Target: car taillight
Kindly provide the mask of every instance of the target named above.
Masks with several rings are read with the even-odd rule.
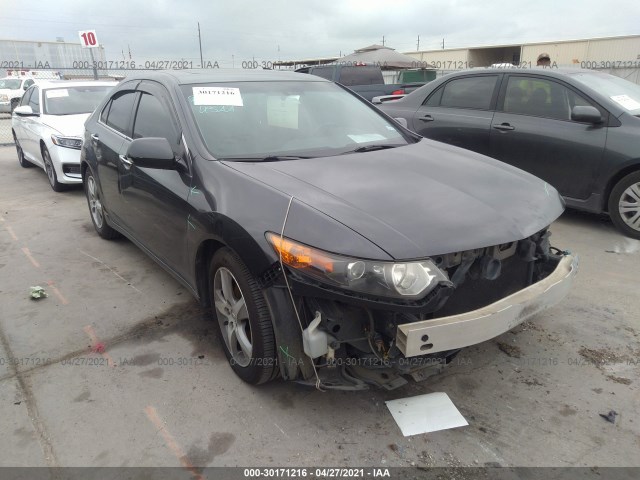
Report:
[[[405,93],[404,89],[397,89],[390,94],[395,95],[401,95],[405,94]]]

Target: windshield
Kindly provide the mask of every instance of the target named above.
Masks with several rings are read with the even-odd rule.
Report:
[[[408,143],[397,128],[374,110],[335,84],[326,82],[271,81],[267,82],[246,82],[211,84],[182,85],[182,91],[190,106],[200,135],[210,153],[217,158],[232,159],[259,159],[289,156],[300,157],[311,157],[335,155],[374,145],[397,146]]]
[[[601,94],[609,98],[614,102],[628,111],[633,115],[640,115],[640,86],[624,79],[612,75],[601,73],[590,73],[577,73],[572,75],[574,79]]]
[[[112,86],[93,86],[73,86],[61,88],[46,89],[43,93],[44,103],[43,113],[51,115],[67,115],[91,113],[105,96]]]
[[[0,89],[6,89],[15,90],[20,89],[21,81],[20,79],[0,79]]]

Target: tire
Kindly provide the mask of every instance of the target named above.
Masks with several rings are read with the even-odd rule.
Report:
[[[66,185],[60,183],[57,179],[57,175],[47,148],[43,146],[41,151],[46,173],[51,187],[55,192],[61,192],[66,190]]]
[[[209,291],[213,315],[218,324],[224,351],[234,372],[245,382],[255,385],[265,383],[277,376],[278,368],[275,342],[271,318],[263,295],[255,280],[243,262],[233,250],[225,247],[216,251],[209,265],[210,286]]]
[[[31,162],[27,161],[25,157],[24,158],[24,153],[22,148],[14,132],[13,135],[14,141],[16,148],[18,157],[18,161],[21,167],[26,168],[30,168],[34,166]]]
[[[104,212],[98,186],[94,176],[90,169],[87,169],[83,183],[92,222],[96,231],[101,238],[108,240],[117,238],[121,235],[114,229],[108,225]]]
[[[609,198],[608,207],[610,216],[615,226],[625,235],[635,239],[640,239],[640,171],[626,175],[614,187]]]

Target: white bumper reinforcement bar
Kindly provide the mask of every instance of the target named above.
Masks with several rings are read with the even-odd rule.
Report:
[[[456,349],[480,343],[495,337],[515,327],[528,318],[561,301],[568,293],[578,269],[578,258],[567,254],[561,260],[554,271],[544,279],[528,287],[487,306],[473,311],[451,316],[399,325],[396,336],[396,344],[406,357],[410,357]]]

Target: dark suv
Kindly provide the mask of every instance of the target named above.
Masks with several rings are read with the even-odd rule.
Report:
[[[399,100],[382,104],[378,107],[393,117],[406,119],[409,128],[425,137],[477,151],[525,170],[543,179],[558,189],[570,207],[597,213],[608,212],[615,225],[625,234],[640,239],[640,86],[615,76],[591,70],[537,68],[528,70],[514,69],[477,69],[450,74],[430,83]]]

